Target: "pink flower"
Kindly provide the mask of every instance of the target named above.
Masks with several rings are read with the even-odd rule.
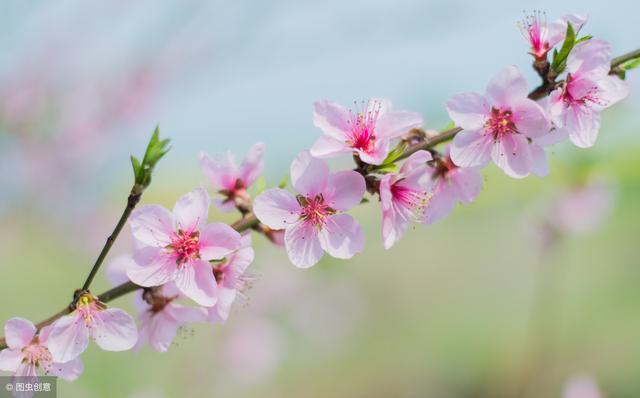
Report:
[[[166,352],[171,344],[179,328],[190,322],[206,321],[207,310],[198,306],[197,308],[184,306],[175,302],[183,297],[173,281],[161,286],[145,288],[142,294],[137,294],[134,302],[137,309],[140,325],[136,350],[148,343],[155,350],[159,352]],[[110,281],[115,285],[128,281],[127,270],[138,267],[134,260],[127,256],[119,256],[109,263],[107,269],[107,275]]]
[[[601,40],[591,39],[577,45],[568,56],[566,70],[567,74],[563,85],[552,92],[548,99],[548,111],[556,129],[537,141],[543,145],[552,144],[568,137],[576,146],[584,148],[593,146],[597,138],[600,126],[600,112],[626,97],[629,93],[628,84],[616,77],[609,74],[611,62],[611,47],[608,43]]]
[[[300,268],[307,268],[317,263],[325,251],[335,258],[347,259],[364,249],[364,236],[358,223],[350,215],[338,213],[347,210],[360,203],[365,191],[365,182],[361,175],[353,171],[346,171],[330,174],[327,165],[322,161],[314,158],[306,151],[299,154],[291,164],[291,181],[294,188],[299,194],[295,197],[287,191],[277,188],[267,190],[255,199],[254,212],[261,222],[274,229],[285,229],[285,247],[292,263]]]
[[[14,376],[37,378],[37,369],[40,368],[45,375],[57,376],[69,381],[76,380],[83,370],[83,365],[80,358],[73,359],[65,363],[58,357],[53,355],[49,348],[49,335],[52,327],[44,327],[36,336],[37,330],[34,324],[26,319],[16,317],[8,320],[4,328],[8,348],[0,352],[0,370],[14,372]]]
[[[217,300],[217,285],[212,273],[210,260],[219,260],[240,247],[240,234],[226,224],[220,223],[206,224],[208,216],[209,196],[204,189],[198,188],[178,199],[172,213],[160,205],[145,205],[131,215],[130,224],[137,247],[134,254],[134,258],[139,267],[129,269],[126,274],[135,283],[145,287],[162,285],[174,280],[178,288],[184,295],[204,306],[213,306]]]
[[[424,216],[426,223],[431,224],[440,220],[449,214],[453,209],[457,202],[468,204],[474,201],[481,191],[483,183],[482,176],[478,170],[474,168],[465,168],[455,165],[451,159],[449,153],[448,145],[443,151],[442,156],[434,161],[434,166],[428,169],[433,181],[432,196],[428,207],[426,208]]]
[[[564,40],[567,29],[567,22],[571,23],[573,29],[577,33],[586,22],[587,18],[583,16],[575,15],[567,15],[551,23],[547,23],[546,14],[536,10],[532,15],[526,16],[524,20],[520,23],[520,29],[525,39],[530,43],[531,47],[530,53],[538,60],[545,60],[549,51],[555,46]]]
[[[383,99],[371,99],[364,105],[364,109],[360,112],[355,113],[335,103],[325,100],[314,103],[313,124],[321,129],[324,134],[316,142],[310,151],[313,156],[321,158],[326,158],[342,154],[357,154],[363,162],[376,165],[381,164],[388,154],[391,140],[398,138],[413,128],[419,127],[422,123],[422,117],[417,113],[402,111],[392,111],[390,101]]]
[[[105,351],[122,351],[131,349],[136,343],[138,335],[136,326],[132,317],[123,310],[115,308],[109,308],[90,293],[85,293],[78,299],[75,310],[68,315],[62,317],[53,324],[48,340],[48,347],[55,360],[61,362],[68,362],[78,357],[88,346],[90,337]]]
[[[213,272],[218,282],[218,302],[212,307],[208,307],[209,317],[209,321],[217,323],[226,321],[231,310],[231,305],[235,300],[237,295],[240,294],[249,287],[252,278],[244,273],[253,261],[255,254],[251,245],[251,234],[246,234],[242,236],[242,247],[229,255],[220,263],[214,264],[213,268]]]
[[[226,158],[220,159],[211,159],[208,154],[202,152],[200,155],[200,161],[201,167],[205,175],[211,182],[213,186],[218,192],[224,196],[224,199],[216,199],[212,202],[222,211],[227,212],[234,209],[236,200],[246,201],[249,197],[246,191],[263,171],[263,166],[262,157],[266,146],[262,143],[256,143],[250,149],[245,158],[239,166],[236,164],[234,155],[227,151]]]
[[[515,178],[523,178],[531,172],[541,176],[546,174],[546,157],[542,148],[529,140],[547,134],[550,127],[549,122],[542,108],[535,102],[527,98],[528,92],[526,80],[518,68],[510,65],[497,74],[488,85],[485,96],[474,93],[465,93],[454,96],[447,102],[447,110],[453,121],[465,130],[455,136],[451,149],[451,158],[455,164],[461,167],[484,167],[490,159],[508,175]]]
[[[576,376],[567,381],[565,385],[563,397],[566,398],[602,398],[603,396],[595,380],[591,377],[582,375],[584,376]]]
[[[560,194],[551,204],[548,215],[548,223],[553,226],[557,230],[565,233],[574,234],[586,234],[595,231],[611,213],[614,207],[615,199],[615,190],[611,183],[600,180],[590,181],[586,184],[574,187]]]
[[[162,352],[166,352],[169,348],[180,327],[187,323],[191,322],[206,321],[206,312],[202,307],[197,308],[184,306],[175,302],[181,296],[174,283],[169,283],[162,286],[149,288],[145,291],[140,299],[136,300],[136,306],[139,311],[139,316],[141,323],[139,333],[139,337],[136,347],[139,348],[148,343],[155,351]]]
[[[430,189],[430,178],[426,162],[432,160],[431,154],[426,151],[418,151],[410,156],[402,166],[398,173],[389,173],[382,176],[379,187],[381,208],[383,213],[382,232],[385,249],[389,249],[401,238],[411,221],[424,222],[425,209],[429,204],[431,198]]]

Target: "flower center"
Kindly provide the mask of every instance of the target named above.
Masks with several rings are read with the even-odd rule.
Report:
[[[401,180],[390,186],[390,188],[393,200],[404,212],[404,216],[408,218],[412,216],[418,219],[423,215],[425,209],[431,200],[432,194],[425,191],[416,190],[402,184],[398,184],[403,180]]]
[[[300,217],[301,219],[314,225],[320,227],[324,224],[325,218],[329,215],[336,214],[335,210],[324,203],[324,199],[322,194],[319,194],[314,197],[305,197],[301,195],[298,195],[297,199],[302,209]]]
[[[592,104],[603,106],[607,105],[606,101],[602,100],[599,96],[598,89],[596,86],[589,88],[582,97],[578,98],[572,96],[568,88],[572,84],[573,78],[571,74],[569,74],[566,79],[566,83],[562,95],[562,99],[567,106],[567,107],[584,106],[588,107]]]
[[[539,60],[545,59],[550,47],[546,37],[548,29],[547,27],[546,14],[539,11],[534,11],[531,15],[527,15],[520,24],[520,29],[525,39],[529,41],[531,45],[531,54],[533,55]]]
[[[349,120],[351,136],[348,143],[351,147],[365,152],[369,152],[373,150],[376,141],[375,128],[378,117],[380,113],[381,105],[378,101],[369,101],[366,105],[364,110],[353,115]]]
[[[435,159],[435,166],[434,164],[435,171],[433,175],[433,179],[442,178],[440,177],[446,178],[448,173],[454,169],[458,168],[448,156],[445,156]]]
[[[100,311],[106,309],[106,305],[101,302],[90,293],[85,293],[81,295],[76,304],[76,309],[83,318],[86,326],[90,326],[93,322],[95,312]]]
[[[41,367],[46,370],[50,366],[53,361],[52,356],[50,352],[46,347],[35,342],[27,346],[22,349],[25,361],[37,367]]]
[[[489,133],[493,135],[494,140],[500,141],[503,137],[505,135],[513,133],[517,133],[516,127],[512,120],[512,113],[510,109],[505,110],[496,108],[492,108],[490,117],[485,123],[485,130]]]
[[[199,258],[199,231],[195,231],[188,233],[182,230],[179,230],[172,238],[171,244],[167,247],[176,255],[176,264],[180,265]]]

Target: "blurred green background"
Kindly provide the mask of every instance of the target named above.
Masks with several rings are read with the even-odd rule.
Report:
[[[640,185],[638,96],[634,92],[627,101],[606,112],[597,146],[583,151],[566,143],[550,149],[550,177],[512,180],[492,166],[484,170],[485,188],[475,204],[457,207],[451,216],[434,226],[413,228],[391,251],[381,249],[379,208],[375,200],[353,211],[365,228],[367,251],[348,262],[327,258],[309,271],[290,266],[285,253],[257,235],[254,240],[258,258],[250,269],[258,278],[225,325],[192,325],[181,330],[170,352],[108,353],[92,345],[83,356],[86,372],[74,383],[58,382],[61,397],[471,397],[561,397],[568,379],[584,374],[596,381],[606,398],[640,397],[640,318],[639,261]],[[187,2],[184,7],[148,1],[133,5],[66,2],[55,4],[7,3],[2,26],[6,47],[0,58],[0,268],[0,321],[19,315],[37,322],[63,307],[81,284],[122,209],[130,186],[129,153],[139,154],[156,122],[173,142],[174,148],[159,166],[143,202],[172,206],[178,196],[206,182],[196,163],[199,149],[215,154],[231,148],[240,156],[257,139],[267,142],[266,177],[273,186],[287,173],[289,160],[318,136],[310,121],[311,101],[325,96],[345,102],[373,95],[390,96],[400,107],[422,112],[433,129],[448,123],[441,103],[451,94],[466,89],[481,90],[494,71],[513,61],[525,68],[529,60],[514,22],[529,5],[498,1],[484,4],[374,1],[365,8],[335,2],[322,7],[283,1],[267,5]],[[541,246],[536,233],[555,197],[587,176],[595,176],[614,187],[614,206],[597,229],[586,234],[557,236],[552,246]],[[615,8],[589,1],[563,5],[543,4],[552,19],[567,12],[584,12],[591,15],[590,29],[622,51],[638,46],[633,3],[624,1]],[[128,235],[123,233],[110,258],[128,251]],[[102,273],[93,287],[97,293],[110,287]],[[441,62],[463,54],[478,62]],[[211,213],[211,219],[233,222],[236,216]],[[133,311],[130,296],[112,303]],[[637,89],[638,77],[631,73],[630,82]],[[586,207],[584,217],[596,216]],[[335,170],[347,163],[333,162]]]

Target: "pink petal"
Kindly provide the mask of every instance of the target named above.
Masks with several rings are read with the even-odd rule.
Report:
[[[311,148],[310,151],[311,155],[318,158],[327,158],[336,156],[344,154],[348,154],[352,152],[352,148],[343,141],[338,140],[330,136],[322,135],[317,140]]]
[[[548,166],[545,152],[543,148],[533,142],[530,146],[532,157],[532,166],[531,171],[535,174],[540,177],[544,177],[548,175]]]
[[[254,202],[253,209],[256,216],[261,222],[269,227],[277,230],[282,229],[296,222],[299,218],[300,206],[295,198],[288,192],[279,188],[272,188],[264,192],[257,196]]]
[[[373,145],[373,149],[368,151],[364,151],[360,149],[356,149],[355,151],[358,155],[362,161],[368,164],[379,165],[383,163],[389,153],[389,140],[385,139],[378,139]]]
[[[499,141],[495,143],[492,151],[491,156],[496,165],[504,171],[508,175],[514,178],[524,178],[531,172],[532,156],[529,143],[524,135],[516,134],[510,134],[505,136]]]
[[[597,81],[598,92],[598,96],[602,102],[602,104],[597,103],[592,106],[597,110],[602,110],[611,106],[625,98],[630,94],[630,88],[628,83],[620,79],[616,76],[607,76]]]
[[[200,230],[200,257],[205,260],[218,260],[224,257],[231,252],[240,248],[240,233],[226,224],[219,222],[211,224],[207,225]]]
[[[319,237],[321,247],[332,256],[341,259],[349,259],[364,249],[364,236],[360,226],[354,218],[347,214],[336,214],[326,218],[326,223],[320,232]]]
[[[238,278],[243,274],[250,264],[254,261],[255,253],[251,245],[251,234],[248,233],[242,236],[242,247],[228,256],[227,257],[228,264],[225,270],[225,277],[221,285],[230,289],[235,289]]]
[[[107,351],[123,351],[128,350],[134,347],[137,341],[138,335],[136,324],[132,317],[126,311],[116,308],[109,308],[103,311],[97,312],[94,316],[95,323],[92,329],[92,336],[98,346]]]
[[[402,217],[398,217],[393,202],[393,196],[391,190],[391,186],[398,177],[398,175],[391,173],[382,176],[379,189],[380,195],[380,202],[383,215],[382,218],[382,234],[384,247],[388,250],[399,240],[406,230],[408,226],[408,220]]]
[[[427,207],[426,207],[423,220],[425,224],[434,224],[447,216],[454,208],[458,198],[453,187],[449,185],[446,181],[439,181],[437,188],[433,191],[433,195]]]
[[[134,211],[130,217],[129,222],[133,236],[137,241],[145,245],[157,247],[165,247],[171,243],[171,236],[174,232],[173,221],[173,216],[168,210],[161,206],[157,205],[145,205]]]
[[[566,71],[572,74],[577,79],[590,78],[588,79],[597,80],[608,75],[611,66],[612,52],[611,45],[605,41],[597,39],[591,39],[586,41],[582,42],[575,46],[569,54],[567,61]]]
[[[192,231],[200,229],[207,221],[208,217],[208,210],[210,203],[209,195],[205,189],[201,188],[197,188],[192,191],[182,196],[175,205],[173,211],[176,223],[179,229],[186,231]]]
[[[526,80],[518,67],[513,64],[501,70],[490,82],[487,88],[486,95],[487,100],[492,106],[507,107],[515,100],[520,100],[526,98],[528,94],[528,86]]]
[[[11,372],[15,372],[20,364],[24,358],[24,354],[22,353],[21,349],[14,349],[8,348],[0,351],[0,370],[5,371]]]
[[[411,129],[420,127],[423,122],[422,116],[418,113],[405,111],[389,111],[380,115],[376,123],[376,131],[378,136],[390,139],[397,138],[405,134]]]
[[[576,146],[583,148],[591,147],[595,144],[598,134],[600,126],[600,114],[584,107],[573,107],[567,112],[564,129],[567,131],[570,139]]]
[[[218,301],[215,306],[208,308],[208,321],[212,323],[221,323],[227,320],[229,316],[232,303],[234,302],[237,295],[236,289],[224,288],[219,289]]]
[[[459,200],[466,204],[473,202],[481,192],[483,184],[483,178],[479,171],[471,168],[458,168],[449,172],[448,175],[451,184],[450,188],[454,190]]]
[[[177,333],[178,328],[182,325],[178,321],[168,314],[163,311],[152,316],[149,321],[147,333],[148,333],[148,343],[156,352],[167,352]]]
[[[184,266],[177,275],[175,282],[179,290],[186,296],[202,306],[209,307],[214,305],[217,300],[217,284],[209,262],[201,260],[197,260],[189,264]]]
[[[241,177],[247,187],[251,186],[256,179],[263,171],[263,164],[262,159],[265,149],[265,143],[259,142],[252,146],[240,166],[239,171]]]
[[[542,136],[548,133],[550,129],[550,123],[542,107],[532,100],[526,99],[522,99],[513,102],[511,107],[513,114],[513,120],[519,132],[530,138],[534,138]]]
[[[236,209],[236,205],[234,201],[235,200],[230,200],[227,198],[212,198],[211,200],[212,204],[216,206],[217,209],[224,213],[228,213]]]
[[[228,152],[226,158],[216,159],[210,158],[208,154],[201,152],[200,155],[200,162],[201,168],[206,177],[209,179],[214,188],[218,190],[227,189],[231,189],[235,188],[236,180],[240,177],[240,173],[236,165],[232,154]]]
[[[115,258],[108,263],[106,269],[106,274],[107,278],[112,285],[116,286],[129,281],[127,274],[127,269],[139,267],[132,257],[128,255],[122,255]]]
[[[490,111],[490,106],[485,98],[479,94],[471,92],[456,95],[450,98],[447,102],[447,110],[450,117],[456,125],[466,130],[479,130],[483,128],[486,118]]]
[[[359,204],[363,197],[366,189],[366,185],[363,176],[355,171],[348,170],[329,175],[329,181],[327,185],[327,189],[324,193],[325,200],[334,210],[345,211]]]
[[[346,140],[345,133],[350,130],[349,122],[350,118],[350,112],[345,108],[333,102],[322,100],[314,103],[313,124],[320,129],[326,134],[338,140],[342,141]]]
[[[78,357],[87,347],[89,343],[89,330],[84,321],[76,311],[57,320],[52,326],[47,342],[47,347],[52,355],[54,362],[61,363],[68,362]]]
[[[299,222],[286,229],[285,234],[285,247],[290,260],[294,265],[300,268],[308,268],[314,265],[320,260],[323,255],[323,251],[318,238],[318,232],[315,226],[309,223],[303,222]]]
[[[485,135],[478,131],[462,131],[456,135],[450,147],[452,161],[457,165],[463,167],[482,167],[486,166],[490,159],[491,150],[493,143],[493,139],[489,134]]]
[[[312,157],[308,151],[303,151],[294,159],[291,165],[291,181],[292,185],[297,192],[308,197],[313,197],[318,194],[324,192],[329,175],[329,168],[323,161]]]
[[[15,317],[10,319],[6,322],[4,327],[7,346],[13,349],[21,349],[30,344],[37,331],[33,323],[26,319],[17,317]]]
[[[147,287],[154,286],[159,286],[175,279],[177,270],[176,260],[170,256],[164,253],[163,249],[150,248],[146,248],[136,251],[136,261],[144,254],[151,258],[145,265],[139,266],[133,266],[127,269],[126,273],[129,279],[138,285]]]
[[[403,164],[400,169],[400,174],[406,175],[408,173],[417,168],[421,168],[425,166],[427,162],[433,159],[431,153],[425,150],[419,150],[407,158]]]
[[[84,369],[83,362],[79,357],[75,359],[65,363],[52,363],[47,375],[59,377],[67,381],[73,381],[77,379],[82,373]]]

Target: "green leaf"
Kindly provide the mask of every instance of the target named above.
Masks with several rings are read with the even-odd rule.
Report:
[[[363,197],[360,202],[360,204],[364,204],[369,203],[370,200],[368,198],[364,197]]]
[[[255,185],[256,196],[261,193],[266,189],[266,180],[264,176],[261,176],[256,180]]]
[[[406,142],[402,141],[395,147],[395,148],[391,150],[385,159],[380,166],[376,167],[377,170],[379,167],[387,165],[392,164],[403,154],[407,147],[407,146]]]
[[[627,71],[640,67],[640,58],[636,58],[628,61],[622,64],[619,68],[625,71]]]
[[[150,184],[152,172],[158,162],[170,149],[169,144],[170,140],[168,139],[161,140],[159,134],[159,126],[157,126],[147,146],[142,162],[132,156],[132,164],[134,169],[135,179],[135,184],[145,188]]]
[[[398,172],[398,168],[396,164],[394,163],[390,163],[388,164],[384,164],[376,167],[375,170],[376,172],[385,173]]]
[[[560,74],[564,70],[566,66],[566,61],[569,54],[574,47],[576,43],[576,35],[574,30],[570,22],[568,22],[566,36],[560,51],[554,51],[554,54],[552,64],[552,68],[556,74]]]
[[[575,46],[576,45],[582,42],[592,39],[594,37],[591,35],[587,35],[582,37],[575,42]]]
[[[282,179],[278,185],[279,188],[283,189],[287,186],[288,182],[288,175],[285,175]]]
[[[131,155],[131,161],[134,173],[134,179],[138,180],[137,179],[141,169],[141,165],[140,162],[135,156]]]
[[[450,121],[440,132],[450,130],[456,127],[455,123],[452,121]]]

